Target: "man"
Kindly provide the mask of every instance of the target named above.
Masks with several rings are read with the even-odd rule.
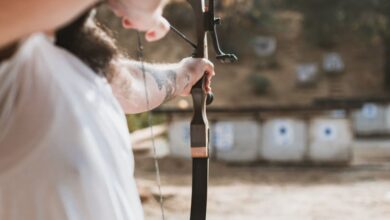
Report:
[[[179,95],[188,95],[193,84],[206,72],[210,78],[214,74],[212,64],[207,60],[187,58],[176,64],[164,65],[145,64],[143,69],[141,63],[129,60],[118,52],[111,39],[93,23],[88,18],[87,14],[79,15],[96,3],[91,0],[35,0],[26,2],[0,0],[0,47],[3,55],[0,64],[0,219],[15,220],[54,220],[123,220],[144,219],[133,175],[133,156],[129,149],[130,144],[124,114],[146,111],[159,105],[165,101]],[[169,25],[161,15],[164,4],[158,0],[130,0],[114,1],[109,2],[115,13],[121,17],[125,28],[134,28],[146,32],[145,38],[150,41],[159,39],[167,33]],[[69,24],[56,32],[56,47],[51,39],[53,30],[67,23]],[[208,83],[206,89],[211,90]]]

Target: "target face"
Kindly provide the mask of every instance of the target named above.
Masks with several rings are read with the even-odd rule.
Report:
[[[292,124],[285,121],[279,121],[275,123],[273,130],[273,136],[276,142],[276,144],[281,145],[289,145],[294,143],[294,133]]]
[[[317,131],[318,136],[320,140],[325,141],[329,141],[336,140],[338,136],[338,131],[335,125],[331,124],[325,124],[318,127],[320,128]]]

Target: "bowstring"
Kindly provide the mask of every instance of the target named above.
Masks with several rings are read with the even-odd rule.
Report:
[[[162,219],[163,220],[165,220],[164,206],[164,202],[162,193],[161,184],[161,179],[159,165],[159,161],[158,161],[156,145],[155,146],[154,130],[152,124],[152,115],[151,110],[147,112],[148,123],[150,128],[150,133],[152,142],[153,152],[154,163],[156,174],[156,181],[158,186],[159,200],[160,208]],[[139,31],[137,31],[138,51],[138,60],[141,64],[141,70],[142,72],[145,91],[146,103],[146,107],[148,111],[150,109],[149,93],[147,87],[146,75],[144,59],[143,47],[141,37],[141,35]]]

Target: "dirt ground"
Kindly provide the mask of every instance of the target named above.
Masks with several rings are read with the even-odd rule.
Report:
[[[211,162],[210,167],[210,174],[207,219],[212,220],[236,220],[240,219],[251,220],[265,219],[270,220],[345,220],[381,220],[390,219],[390,159],[389,142],[385,142],[384,146],[379,146],[374,152],[363,143],[356,148],[354,162],[349,166],[344,167],[306,166],[281,166],[258,164],[247,166],[233,166],[218,162]],[[174,158],[163,158],[159,162],[162,181],[163,193],[166,197],[164,205],[166,220],[178,220],[189,219],[191,184],[191,161]],[[156,191],[154,164],[152,159],[136,158],[136,176],[140,185],[154,192]],[[145,219],[162,219],[158,202],[152,197],[144,202]]]

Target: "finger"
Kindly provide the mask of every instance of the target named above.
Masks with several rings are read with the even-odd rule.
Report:
[[[208,82],[211,82],[211,80],[213,76],[213,74],[208,71],[204,72],[207,73],[205,75]]]
[[[205,67],[205,72],[208,74],[206,75],[215,76],[214,65],[212,62],[206,59],[204,59],[205,64],[204,69]]]
[[[205,81],[205,83],[204,87],[206,92],[209,93],[210,93],[212,89],[211,88],[211,78],[209,77],[207,77]]]
[[[205,89],[207,93],[211,93],[212,91],[212,89],[210,85],[207,85],[205,88]]]

